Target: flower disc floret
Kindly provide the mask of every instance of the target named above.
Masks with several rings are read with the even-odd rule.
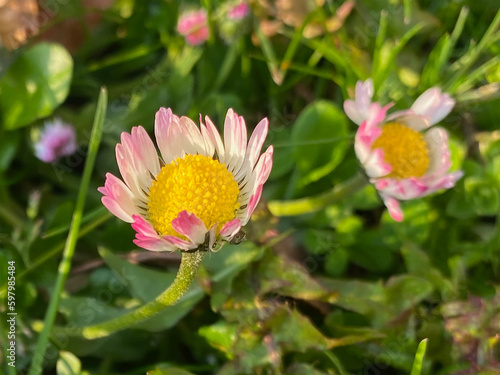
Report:
[[[384,160],[392,167],[392,171],[387,177],[397,178],[401,179],[413,177],[422,177],[427,171],[429,164],[428,148],[422,133],[416,131],[400,123],[394,122],[383,125],[381,134],[372,145],[372,149],[381,148],[384,152]]]
[[[187,155],[183,158],[179,158],[164,166],[150,187],[148,207],[151,222],[155,230],[162,235],[179,235],[172,227],[172,222],[180,212],[185,211],[195,214],[208,229],[217,224],[217,235],[220,231],[222,225],[234,219],[236,210],[240,207],[238,200],[239,189],[234,177],[227,169],[225,165],[209,157],[201,155]]]

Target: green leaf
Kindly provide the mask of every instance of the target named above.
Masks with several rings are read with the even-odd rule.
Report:
[[[40,43],[25,51],[10,67],[0,82],[0,106],[3,118],[3,125],[6,129],[13,130],[28,125],[36,119],[50,115],[66,98],[68,94],[72,77],[73,61],[70,55],[65,48],[57,44],[49,43]]]
[[[265,294],[272,291],[283,295],[306,300],[319,300],[327,302],[333,302],[336,298],[335,294],[329,291],[310,276],[306,269],[299,264],[291,260],[276,256],[269,252],[260,264],[259,272],[261,288],[260,293]]]
[[[210,326],[205,326],[200,328],[198,332],[203,337],[208,341],[210,345],[227,354],[230,359],[232,358],[231,352],[237,337],[237,325],[233,324],[229,324],[224,321],[220,321]]]
[[[58,358],[56,367],[57,375],[76,375],[80,374],[81,368],[81,364],[79,359],[73,354],[69,352],[65,351],[60,351],[59,356],[59,360]]]
[[[465,192],[467,201],[471,204],[477,215],[496,215],[499,203],[498,187],[493,178],[480,178],[472,176],[465,179],[464,182]]]
[[[301,113],[297,119],[292,129],[292,141],[298,146],[295,146],[293,156],[298,168],[302,175],[298,185],[304,186],[316,181],[327,175],[337,167],[342,160],[349,146],[348,138],[347,121],[345,115],[336,105],[331,102],[323,100],[318,100],[307,106]],[[325,142],[325,140],[331,140],[331,142]]]

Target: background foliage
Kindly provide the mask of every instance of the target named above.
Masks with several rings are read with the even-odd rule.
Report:
[[[0,261],[16,260],[17,370],[20,374],[28,368],[52,291],[80,182],[100,86],[108,87],[109,101],[103,136],[89,190],[79,240],[44,364],[46,374],[288,374],[410,374],[419,341],[428,338],[422,374],[497,374],[499,366],[500,296],[500,132],[500,41],[498,1],[405,1],[251,1],[253,15],[235,27],[223,15],[224,2],[205,0],[201,5],[211,14],[211,39],[201,47],[188,46],[175,30],[179,12],[201,4],[160,0],[116,0],[105,10],[95,10],[82,0],[41,1],[42,33],[17,51],[0,50]],[[152,134],[154,114],[161,105],[197,120],[199,112],[221,124],[229,106],[244,117],[250,128],[267,115],[272,126],[266,143],[275,145],[274,169],[264,191],[264,198],[248,228],[248,241],[238,246],[229,245],[208,257],[193,289],[176,305],[140,325],[103,339],[89,341],[72,334],[72,327],[99,323],[153,299],[173,281],[179,262],[177,254],[155,254],[133,247],[133,230],[103,209],[97,187],[103,185],[105,172],[118,173],[113,150],[122,132],[141,124]],[[352,148],[356,128],[343,113],[342,106],[357,80],[372,76],[380,102],[394,101],[399,109],[407,108],[417,96],[432,85],[440,85],[458,100],[454,111],[441,123],[451,134],[453,169],[464,169],[465,175],[452,190],[404,203],[405,221],[399,224],[391,220],[372,186],[320,211],[292,217],[275,217],[265,202],[307,197],[327,191],[355,175],[360,169]],[[77,127],[79,148],[76,154],[46,165],[34,157],[32,145],[46,116],[57,116]],[[0,267],[0,311],[4,312],[7,266]],[[6,373],[12,373],[2,356],[0,362]]]

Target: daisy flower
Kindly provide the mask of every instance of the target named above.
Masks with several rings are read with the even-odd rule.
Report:
[[[199,9],[201,10],[187,12],[182,14],[179,18],[177,28],[179,34],[183,35],[189,44],[194,46],[202,44],[207,41],[209,37],[208,18],[207,13],[204,9]]]
[[[249,5],[245,2],[244,1],[235,5],[230,8],[227,14],[228,18],[234,20],[241,20],[247,17],[250,13],[250,9]]]
[[[268,131],[268,122],[266,118],[259,122],[247,143],[247,132],[244,119],[229,109],[224,122],[224,143],[212,121],[206,116],[204,124],[200,115],[200,128],[188,117],[178,117],[169,109],[161,108],[155,115],[155,138],[161,157],[157,152],[152,140],[142,126],[132,128],[131,134],[124,132],[121,136],[121,143],[116,146],[116,158],[123,181],[111,174],[107,173],[104,187],[97,189],[103,194],[102,203],[118,218],[131,224],[136,233],[135,245],[153,251],[192,250],[196,249],[217,250],[226,242],[238,241],[241,227],[247,223],[261,197],[263,185],[269,176],[272,166],[273,147],[271,146],[261,155],[261,150]]]
[[[34,145],[36,157],[46,163],[51,163],[62,157],[71,155],[77,150],[76,135],[75,130],[72,126],[61,121],[61,120],[57,118],[52,121],[47,121],[42,131],[39,139]]]
[[[436,87],[430,88],[421,95],[408,110],[400,111],[387,116],[387,111],[394,103],[383,106],[376,102],[372,102],[374,91],[371,79],[364,82],[359,81],[355,88],[355,99],[344,101],[344,109],[348,117],[359,126],[355,139],[355,152],[371,182],[375,186],[394,220],[401,221],[404,217],[398,201],[414,199],[425,196],[437,190],[451,188],[464,173],[460,171],[448,173],[451,164],[447,130],[439,127],[431,127],[447,116],[454,106],[455,102],[450,96]]]

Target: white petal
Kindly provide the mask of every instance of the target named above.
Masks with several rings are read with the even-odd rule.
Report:
[[[446,173],[451,166],[450,155],[448,144],[448,133],[443,128],[435,127],[426,132],[424,136],[429,152],[429,166],[426,174],[427,176],[436,175],[440,175]]]

